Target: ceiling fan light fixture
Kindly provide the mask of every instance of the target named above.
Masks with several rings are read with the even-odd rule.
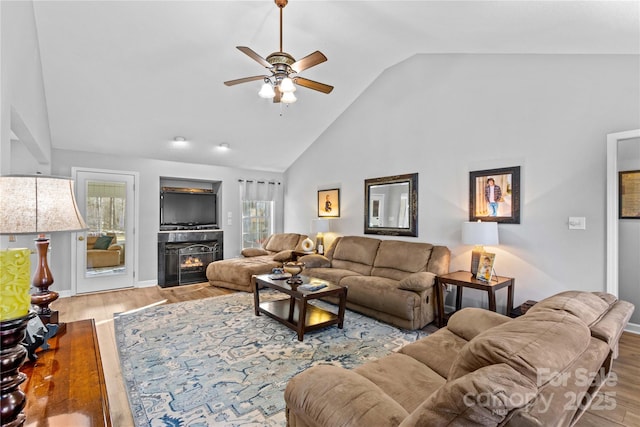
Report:
[[[287,92],[283,93],[280,101],[285,104],[291,104],[297,101],[297,99],[293,92]]]
[[[265,82],[262,86],[258,94],[261,98],[270,99],[274,98],[275,96],[275,92],[273,87],[270,82]]]
[[[294,83],[292,79],[288,77],[285,77],[280,83],[280,91],[284,93],[296,92],[296,88]]]

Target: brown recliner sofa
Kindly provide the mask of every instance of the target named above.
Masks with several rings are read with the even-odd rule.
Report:
[[[251,276],[270,273],[273,268],[282,267],[282,264],[294,258],[293,251],[302,251],[301,243],[308,236],[294,233],[281,233],[271,235],[266,239],[261,248],[250,248],[242,250],[242,257],[215,261],[207,265],[206,275],[210,284],[214,286],[249,292],[254,292],[251,283]]]
[[[118,266],[124,262],[124,249],[121,245],[117,244],[117,238],[115,234],[111,233],[107,233],[103,235],[87,236],[86,241],[87,255],[86,263],[88,268],[94,268]],[[105,236],[111,237],[112,241],[106,249],[97,249],[93,247],[100,238]]]
[[[319,255],[307,255],[298,259],[305,263],[304,275],[320,278],[348,288],[346,307],[352,310],[405,329],[420,329],[435,319],[435,276],[449,272],[450,252],[448,248],[427,243],[387,240],[355,236],[343,236],[335,239],[325,256]]]
[[[351,370],[329,365],[315,366],[293,377],[287,385],[285,392],[287,423],[289,427],[348,426],[483,426],[571,426],[580,418],[601,386],[607,379],[617,352],[619,338],[634,309],[633,305],[608,294],[596,292],[567,291],[545,299],[516,319],[478,308],[466,308],[454,313],[446,327],[389,355]],[[609,394],[598,400],[598,404],[611,408],[615,407],[615,397]]]

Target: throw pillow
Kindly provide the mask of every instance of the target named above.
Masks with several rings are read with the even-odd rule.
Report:
[[[419,272],[411,274],[403,279],[399,282],[398,287],[401,289],[420,292],[428,289],[432,287],[434,283],[435,274],[430,272]]]
[[[300,258],[299,257],[299,261],[304,263],[305,268],[326,268],[331,267],[331,263],[329,259],[322,255],[316,254],[312,254],[310,255],[306,255]]]
[[[292,260],[293,250],[283,250],[274,255],[273,260],[279,262],[284,262]]]
[[[268,255],[270,253],[269,252],[261,248],[246,248],[241,251],[243,256],[248,257],[252,257],[264,255]]]
[[[101,236],[97,238],[94,244],[93,249],[100,249],[105,250],[109,248],[113,239],[113,236]]]

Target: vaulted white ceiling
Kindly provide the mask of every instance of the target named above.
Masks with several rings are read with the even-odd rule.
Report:
[[[266,70],[234,47],[244,44],[264,57],[279,49],[279,11],[273,0],[247,1],[46,1],[34,2],[52,141],[55,148],[275,171],[283,171],[336,120],[383,71],[414,55],[434,53],[607,53],[640,54],[640,1],[350,1],[290,0],[284,11],[284,50],[298,59],[319,49],[329,60],[300,74],[305,77],[335,86],[334,91],[328,95],[300,87],[296,93],[299,101],[287,107],[257,97],[260,81],[229,87],[222,85],[227,80],[261,74]],[[184,136],[188,142],[176,147],[171,141],[176,136]],[[398,91],[409,90],[411,82],[398,82]],[[225,142],[232,148],[224,153],[217,146]]]

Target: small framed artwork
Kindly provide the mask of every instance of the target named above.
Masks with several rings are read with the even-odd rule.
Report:
[[[328,190],[318,190],[318,217],[340,217],[340,189],[330,189]]]
[[[520,166],[477,171],[470,172],[469,191],[469,221],[477,221],[477,220],[516,224],[520,224]]]
[[[495,254],[493,253],[483,252],[480,257],[480,261],[478,266],[478,270],[476,276],[477,279],[487,282],[491,281],[494,275],[493,272],[493,268],[495,260]]]
[[[619,172],[619,219],[640,219],[640,170],[635,170],[633,171],[623,171]]]

